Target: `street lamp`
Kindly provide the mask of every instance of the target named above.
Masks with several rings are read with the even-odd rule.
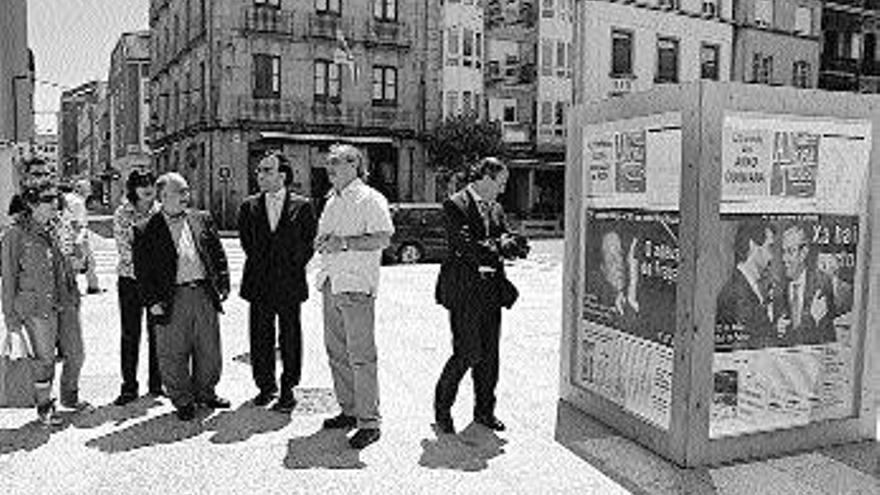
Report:
[[[17,84],[17,80],[28,80],[30,76],[24,75],[15,75],[11,77],[12,100],[13,126],[13,142],[18,142],[18,116]]]

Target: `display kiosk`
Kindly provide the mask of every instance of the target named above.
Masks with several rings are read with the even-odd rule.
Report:
[[[880,323],[880,219],[877,197],[880,192],[880,97],[727,83],[700,82],[660,87],[651,91],[575,106],[570,114],[566,182],[565,260],[560,382],[561,398],[681,466],[711,465],[875,438],[878,338]]]

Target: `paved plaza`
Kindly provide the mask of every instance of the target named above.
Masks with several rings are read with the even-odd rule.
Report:
[[[319,297],[314,293],[303,307],[304,369],[297,408],[290,417],[250,406],[247,402],[255,393],[247,355],[247,304],[236,296],[243,258],[235,240],[224,240],[232,268],[233,292],[222,318],[223,376],[217,392],[233,402],[232,410],[201,414],[197,422],[179,423],[169,402],[145,397],[123,408],[109,405],[119,391],[119,328],[112,241],[97,239],[99,273],[108,293],[84,297],[83,318],[87,356],[81,386],[81,396],[100,407],[92,415],[66,416],[65,426],[49,431],[34,424],[34,411],[0,409],[0,492],[5,494],[90,493],[334,493],[626,494],[880,494],[880,448],[875,441],[763,461],[709,469],[681,470],[557,400],[561,315],[562,240],[534,241],[531,257],[510,267],[510,277],[521,289],[521,299],[512,311],[505,311],[502,332],[498,416],[508,424],[508,431],[496,435],[469,422],[473,393],[466,377],[453,412],[460,434],[438,437],[431,427],[433,385],[451,348],[446,312],[432,301],[438,264],[383,267],[377,311],[377,332],[383,421],[382,440],[361,452],[349,449],[341,433],[320,430],[323,418],[337,413],[323,341]],[[141,384],[145,386],[145,358],[141,358]]]

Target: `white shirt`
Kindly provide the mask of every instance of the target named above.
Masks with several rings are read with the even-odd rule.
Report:
[[[391,234],[395,232],[387,200],[381,193],[365,184],[359,179],[355,179],[338,194],[332,189],[318,223],[317,235],[354,236],[384,232]],[[381,258],[381,250],[365,251],[349,250],[335,253],[322,253],[319,258],[320,266],[316,280],[319,291],[328,279],[333,293],[358,292],[376,295],[378,289]]]
[[[283,186],[279,191],[272,193],[267,192],[265,195],[266,206],[270,230],[274,232],[276,228],[281,215],[286,195],[286,190]]]
[[[75,192],[72,192],[65,195],[64,199],[66,204],[66,209],[69,213],[69,220],[72,222],[75,235],[74,243],[80,244],[87,241],[87,223],[88,223],[86,206],[84,198]]]
[[[789,300],[791,307],[791,315],[792,321],[799,323],[803,315],[803,310],[805,306],[804,296],[805,292],[806,270],[802,270],[800,275],[789,283]],[[795,301],[799,302],[798,307],[795,307]],[[794,293],[797,289],[797,294]],[[798,297],[795,299],[795,294]]]

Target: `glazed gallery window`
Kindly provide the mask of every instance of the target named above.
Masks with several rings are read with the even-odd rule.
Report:
[[[619,30],[612,30],[611,51],[611,77],[628,76],[633,74],[633,33],[629,31]]]
[[[393,21],[397,20],[398,12],[397,0],[374,0],[374,7],[373,12],[374,18],[382,20]]]
[[[279,56],[264,54],[253,54],[253,96],[256,98],[280,98],[280,76],[281,72]]]
[[[395,67],[373,66],[373,87],[372,102],[374,106],[397,106],[397,70]]]
[[[719,79],[719,56],[720,49],[719,45],[706,43],[702,43],[700,51],[700,64],[701,78],[716,81]]]
[[[676,38],[660,37],[657,41],[657,69],[655,79],[655,83],[678,83],[679,54],[679,42]]]
[[[340,66],[332,62],[319,60],[315,62],[314,69],[314,98],[316,102],[333,103],[337,103],[341,101],[341,89]]]
[[[317,12],[322,13],[336,14],[337,15],[341,14],[341,0],[315,0],[315,8]]]

